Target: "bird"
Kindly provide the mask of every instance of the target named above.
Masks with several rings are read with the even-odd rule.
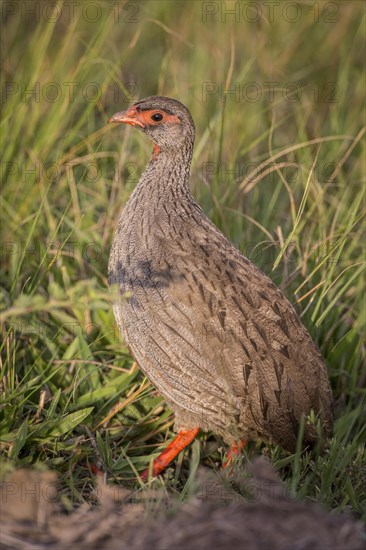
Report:
[[[214,224],[195,200],[190,189],[189,180],[195,136],[195,125],[189,109],[176,99],[160,96],[150,96],[136,102],[125,111],[117,112],[107,122],[131,125],[144,133],[153,143],[152,155],[133,192],[123,208],[115,229],[108,265],[109,285],[119,293],[113,305],[115,320],[131,353],[141,370],[163,397],[174,414],[176,436],[141,476],[143,481],[161,474],[178,454],[194,440],[201,431],[210,432],[222,438],[229,447],[228,460],[240,453],[249,440],[260,440],[294,453],[300,428],[303,424],[303,447],[312,446],[317,440],[317,430],[312,422],[305,421],[312,411],[320,420],[324,436],[330,436],[333,428],[333,398],[325,362],[294,308],[274,282],[234,246]]]

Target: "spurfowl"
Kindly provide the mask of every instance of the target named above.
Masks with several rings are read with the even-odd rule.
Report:
[[[118,287],[121,297],[114,305],[115,318],[124,338],[140,368],[163,396],[175,414],[175,429],[180,433],[153,463],[152,474],[157,476],[201,430],[211,430],[232,447],[231,452],[239,452],[245,441],[258,438],[279,445],[291,452],[295,450],[301,418],[313,411],[320,416],[326,434],[331,432],[333,423],[331,391],[325,365],[320,354],[292,306],[273,282],[231,244],[204,213],[191,194],[188,183],[196,128],[188,109],[179,101],[153,95],[140,101],[126,111],[117,113],[108,122],[129,124],[142,130],[154,143],[152,157],[137,186],[123,210],[114,236],[109,263],[109,283]],[[303,445],[314,443],[316,435],[313,425],[305,422]]]

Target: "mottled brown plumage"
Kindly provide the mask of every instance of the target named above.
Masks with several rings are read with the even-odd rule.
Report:
[[[230,444],[237,440],[258,438],[280,445],[291,452],[295,449],[301,416],[309,414],[312,409],[321,417],[326,433],[332,430],[332,397],[326,368],[321,356],[292,306],[271,280],[235,248],[206,216],[191,194],[188,183],[195,133],[194,124],[189,111],[178,101],[162,97],[149,97],[137,103],[125,113],[117,113],[110,121],[128,123],[138,127],[155,143],[154,153],[136,188],[122,212],[113,241],[109,265],[109,284],[118,286],[122,298],[113,306],[116,320],[131,351],[141,369],[163,396],[174,412],[177,430],[199,427],[204,431],[211,430]],[[315,434],[306,423],[304,438],[306,444],[315,440]]]

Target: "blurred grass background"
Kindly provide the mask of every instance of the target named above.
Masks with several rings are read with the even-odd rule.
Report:
[[[117,215],[132,191],[150,155],[151,144],[130,128],[110,128],[106,123],[108,117],[146,95],[159,94],[177,98],[189,107],[198,127],[191,182],[194,195],[211,218],[237,246],[276,281],[296,306],[327,362],[336,402],[335,435],[326,454],[288,456],[280,449],[257,444],[248,449],[246,459],[259,451],[271,457],[296,495],[310,497],[335,510],[365,511],[365,328],[363,215],[364,211],[364,46],[365,12],[363,2],[304,2],[292,3],[135,1],[131,2],[83,2],[78,6],[44,1],[2,2],[3,29],[1,35],[3,111],[2,124],[2,159],[1,368],[2,390],[0,443],[4,470],[26,464],[55,469],[59,473],[63,499],[68,505],[88,499],[93,481],[92,464],[99,466],[113,481],[124,481],[148,465],[151,455],[172,435],[172,415],[160,397],[140,373],[116,332],[107,285],[107,261]],[[183,498],[199,462],[215,468],[224,451],[221,443],[208,433],[180,456],[164,478]]]

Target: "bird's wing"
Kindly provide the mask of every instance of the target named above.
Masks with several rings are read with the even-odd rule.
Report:
[[[199,410],[203,395],[206,402],[210,400],[237,415],[246,407],[254,420],[262,418],[260,429],[271,433],[275,429],[283,432],[279,416],[281,411],[297,433],[299,419],[303,411],[318,410],[320,386],[328,383],[322,359],[293,308],[273,282],[239,252],[217,229],[208,219],[198,215],[196,223],[194,218],[176,226],[173,234],[158,234],[160,270],[170,275],[157,291],[162,307],[154,307],[153,314],[155,330],[150,336],[165,356],[170,369],[165,375],[170,376],[173,401],[180,405],[188,402],[192,408],[196,399]]]

